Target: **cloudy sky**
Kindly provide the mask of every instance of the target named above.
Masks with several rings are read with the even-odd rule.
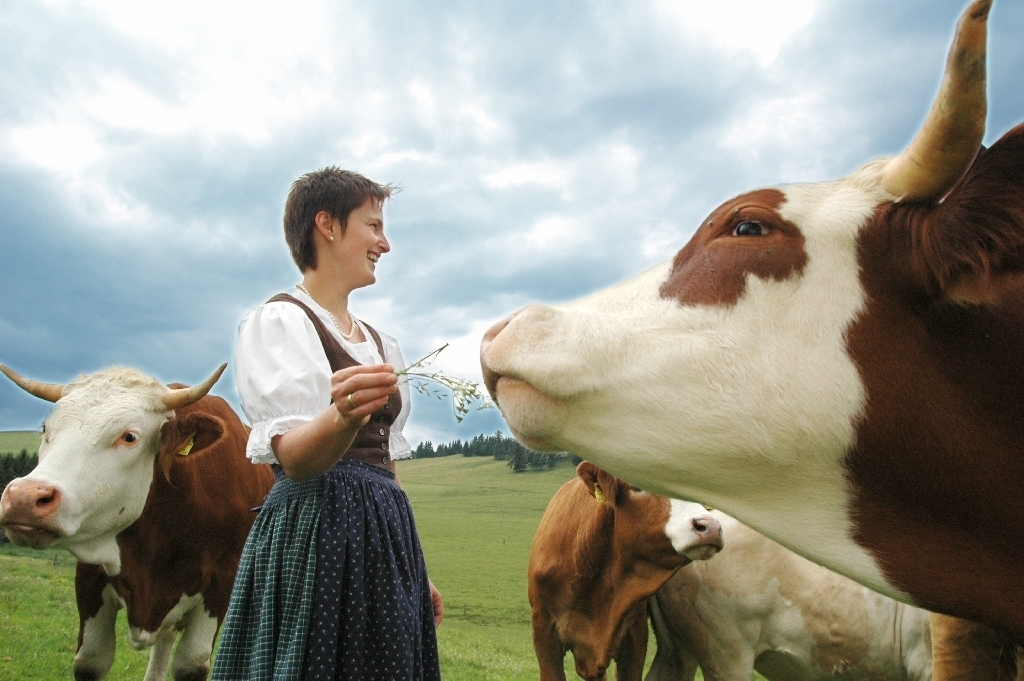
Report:
[[[164,381],[197,382],[232,356],[235,332],[244,311],[300,280],[283,243],[280,214],[290,182],[304,172],[333,163],[403,188],[385,211],[393,251],[378,266],[378,284],[353,294],[353,312],[399,338],[410,361],[449,341],[440,367],[478,381],[478,340],[487,325],[529,302],[567,300],[630,276],[674,255],[707,213],[728,197],[756,186],[841,177],[875,156],[897,153],[916,130],[936,90],[953,28],[966,0],[545,0],[541,2],[413,1],[238,3],[203,0],[90,2],[25,2],[0,3],[0,362],[32,378],[56,382],[115,364],[135,365]],[[1024,2],[997,0],[990,19],[989,68],[989,144],[1024,116]],[[446,402],[417,397],[407,435],[439,442],[506,428],[496,411],[476,412],[459,425]],[[6,382],[0,383],[0,430],[36,428],[49,408]],[[213,391],[238,404],[230,371]]]

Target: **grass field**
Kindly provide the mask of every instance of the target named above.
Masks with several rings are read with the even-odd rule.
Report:
[[[491,459],[454,457],[399,462],[401,482],[412,500],[431,578],[445,597],[445,620],[438,632],[443,676],[446,680],[535,680],[538,676],[530,630],[530,611],[526,594],[526,569],[532,537],[547,504],[558,487],[575,473],[568,461],[549,471],[512,474],[503,463]],[[0,681],[70,679],[77,636],[77,617],[74,598],[74,558],[60,551],[33,552],[4,544],[0,546]],[[118,651],[114,668],[107,678],[113,681],[142,679],[149,653],[132,651],[127,644],[124,614],[119,619]],[[566,656],[567,677],[576,679],[570,655]],[[654,653],[651,643],[648,664]]]
[[[37,431],[0,431],[0,457],[9,454],[18,454],[22,449],[26,449],[29,455],[37,453],[41,436],[41,432]]]

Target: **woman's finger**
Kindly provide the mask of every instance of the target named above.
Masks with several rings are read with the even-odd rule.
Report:
[[[378,364],[376,365],[357,365],[340,370],[332,374],[332,380],[337,380],[342,381],[357,375],[368,374],[389,374],[394,375],[394,367],[389,364]]]
[[[349,375],[344,375],[340,371],[332,376],[331,383],[332,393],[336,391],[342,391],[346,393],[361,389],[379,387],[396,386],[399,378],[392,372],[381,372],[357,373]]]
[[[390,398],[393,391],[391,387],[355,391],[351,393],[334,395],[334,406],[347,424],[351,427],[360,427],[366,423],[372,414],[383,407]]]
[[[429,588],[431,593],[431,599],[433,607],[435,629],[439,626],[443,618],[443,601],[442,596],[430,580],[428,579]]]

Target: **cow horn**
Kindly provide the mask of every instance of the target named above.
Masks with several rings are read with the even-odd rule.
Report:
[[[986,42],[987,18],[993,0],[974,0],[958,21],[955,37],[947,58],[946,69],[937,97],[919,132],[904,151],[888,163],[882,171],[881,180],[884,188],[900,200],[917,201],[937,200],[943,197],[967,171],[978,153],[984,134],[987,111],[986,90]]]
[[[163,398],[164,405],[169,409],[179,409],[190,405],[198,401],[207,394],[220,377],[228,365],[224,362],[204,383],[186,388],[174,389],[168,389]]]
[[[65,386],[60,384],[45,383],[38,381],[24,378],[4,365],[0,364],[0,371],[16,384],[27,392],[35,396],[50,402],[57,402],[62,396]]]

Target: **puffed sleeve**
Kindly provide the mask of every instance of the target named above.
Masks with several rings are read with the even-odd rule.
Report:
[[[412,447],[402,433],[409,416],[411,405],[411,398],[408,380],[404,377],[399,378],[399,391],[401,396],[402,408],[391,428],[389,445],[392,457],[395,461],[412,457]],[[385,361],[393,366],[397,372],[405,369],[406,364],[397,341],[386,334],[380,333],[385,355]]]
[[[249,312],[240,324],[235,349],[235,377],[242,408],[252,427],[246,453],[253,463],[276,463],[277,459],[271,447],[271,438],[311,420],[330,405],[330,368],[315,329],[301,309],[289,303],[278,302],[263,305]]]

